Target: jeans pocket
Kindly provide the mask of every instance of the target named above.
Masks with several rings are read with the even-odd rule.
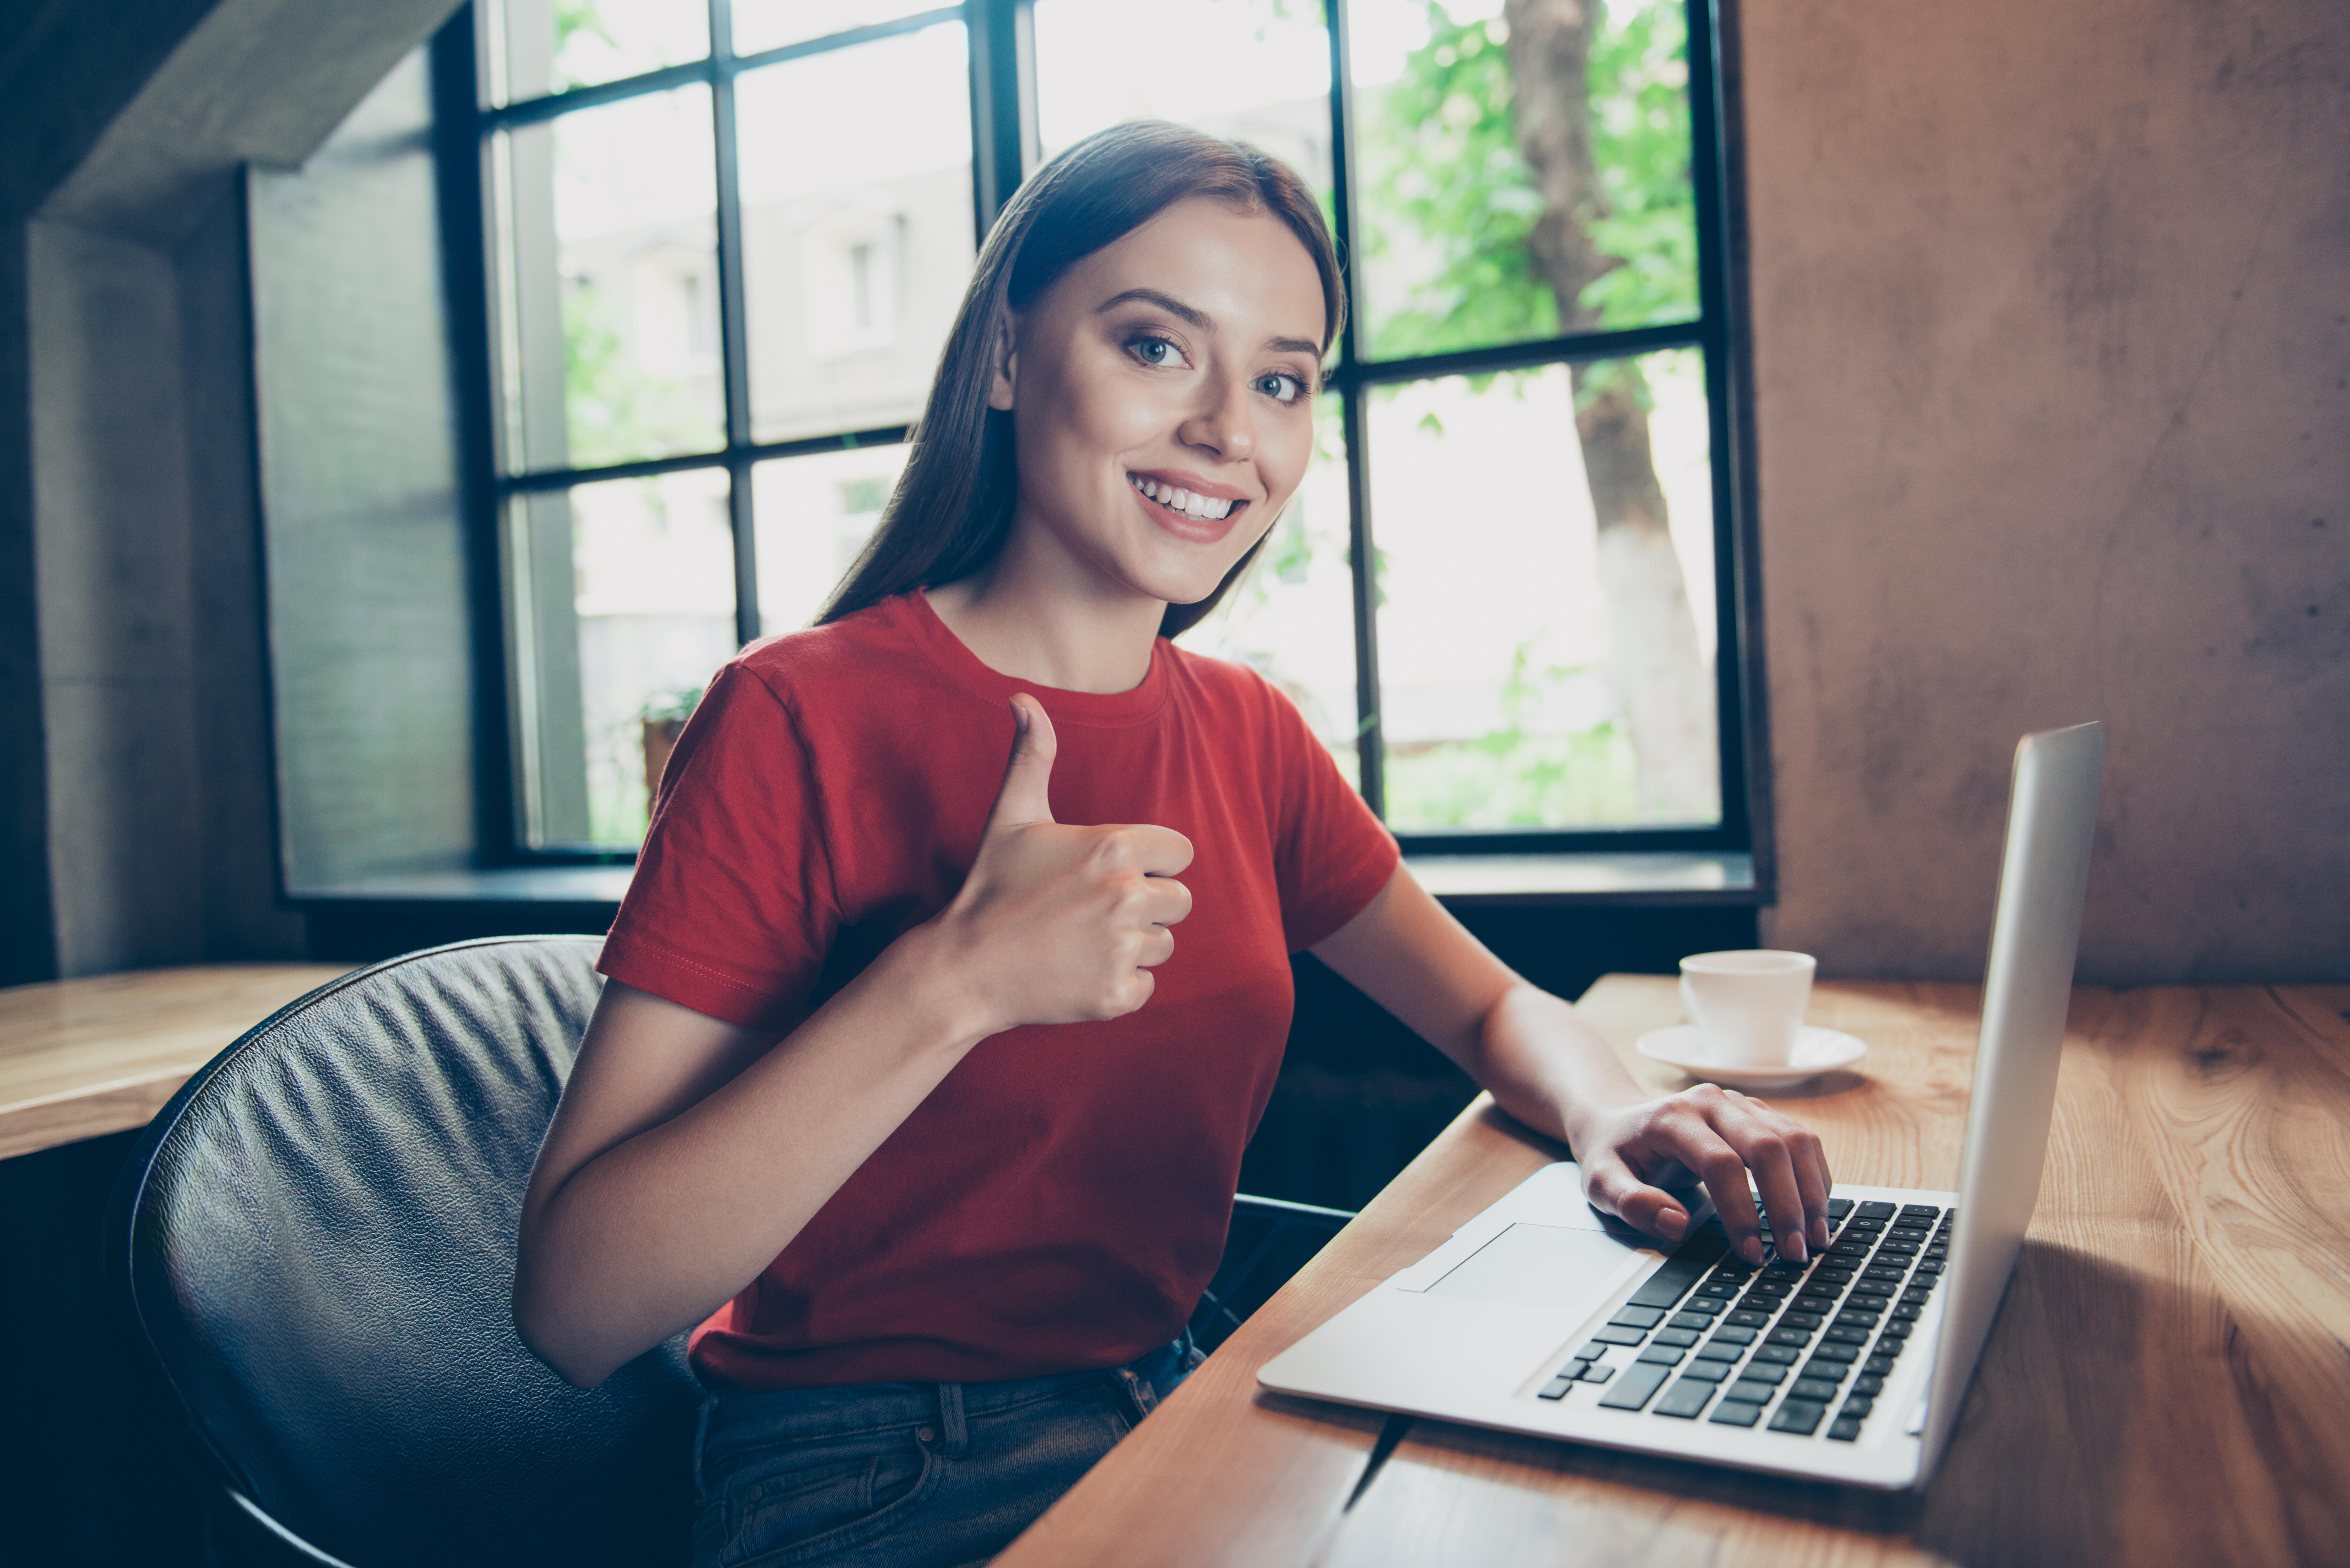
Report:
[[[726,1544],[717,1559],[722,1568],[783,1568],[811,1563],[882,1534],[904,1521],[938,1488],[941,1462],[908,1432],[876,1435],[879,1451],[842,1459],[838,1442],[826,1441],[817,1455],[788,1444],[735,1472],[725,1485]]]

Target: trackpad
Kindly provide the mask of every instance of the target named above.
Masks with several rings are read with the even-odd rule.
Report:
[[[1600,1231],[1520,1222],[1511,1226],[1444,1276],[1430,1292],[1543,1307],[1571,1308],[1612,1280],[1639,1249]]]

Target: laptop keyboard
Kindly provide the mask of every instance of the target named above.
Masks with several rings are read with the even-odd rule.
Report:
[[[1715,1220],[1685,1241],[1537,1396],[1558,1400],[1578,1383],[1606,1386],[1600,1407],[1685,1420],[1705,1417],[1714,1423],[1842,1441],[1856,1441],[1942,1272],[1957,1211],[1932,1205],[1830,1199],[1832,1245],[1805,1265],[1775,1257],[1768,1220],[1763,1220],[1766,1263],[1758,1269],[1731,1255]]]

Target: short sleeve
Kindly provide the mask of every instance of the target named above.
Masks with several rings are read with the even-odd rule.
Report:
[[[786,1033],[801,1022],[841,922],[822,796],[804,742],[786,704],[760,679],[736,664],[721,670],[686,727],[666,767],[657,807],[632,879],[598,966],[608,976],[696,1011],[742,1026]]]
[[[1274,867],[1286,941],[1292,952],[1308,950],[1346,925],[1388,884],[1400,858],[1398,844],[1356,789],[1347,782],[1331,755],[1288,698],[1268,684],[1268,777],[1274,790]]]

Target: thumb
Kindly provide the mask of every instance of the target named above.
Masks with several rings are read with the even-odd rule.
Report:
[[[1049,776],[1056,753],[1056,735],[1052,722],[1036,699],[1023,692],[1011,699],[1017,730],[1003,783],[986,825],[986,833],[1031,824],[1053,822],[1048,795]]]

